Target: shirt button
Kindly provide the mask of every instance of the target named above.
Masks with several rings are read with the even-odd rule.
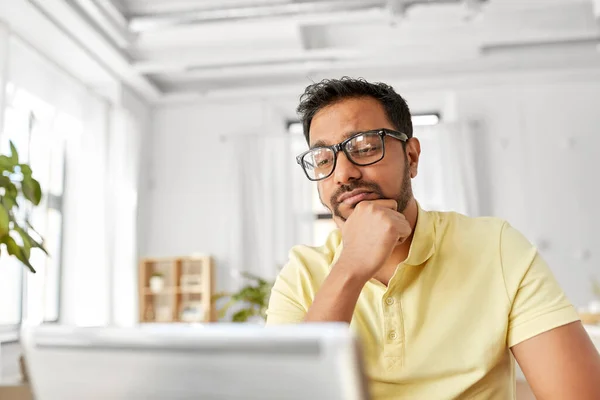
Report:
[[[387,305],[391,305],[394,304],[394,299],[392,297],[388,297],[385,301]]]
[[[398,337],[398,335],[395,331],[391,331],[389,334],[389,339],[392,340],[396,340]]]

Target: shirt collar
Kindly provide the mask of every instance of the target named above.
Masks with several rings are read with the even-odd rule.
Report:
[[[431,213],[422,209],[417,201],[418,212],[417,221],[407,259],[406,259],[403,264],[415,266],[423,265],[435,252],[436,247],[435,222]],[[339,241],[331,265],[335,264],[341,254],[343,247],[341,232],[337,229],[334,233]]]
[[[422,265],[435,253],[436,245],[435,237],[436,237],[434,218],[432,214],[422,209],[420,205],[417,202],[418,212],[417,222],[415,227],[413,237],[407,258],[403,264],[417,266]]]

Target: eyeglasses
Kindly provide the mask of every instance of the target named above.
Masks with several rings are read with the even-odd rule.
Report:
[[[338,152],[343,151],[349,161],[358,166],[366,166],[374,164],[382,160],[385,155],[385,136],[389,136],[403,142],[409,140],[406,134],[397,131],[386,129],[377,129],[358,133],[352,136],[340,143],[330,146],[321,146],[313,148],[303,153],[296,157],[297,162],[301,166],[309,180],[314,181],[322,180],[332,175],[336,165]]]

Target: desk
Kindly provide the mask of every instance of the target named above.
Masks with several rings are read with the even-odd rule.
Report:
[[[20,384],[16,384],[12,385],[6,384],[7,385],[0,384],[0,398],[4,400],[31,400],[33,399],[29,385]]]

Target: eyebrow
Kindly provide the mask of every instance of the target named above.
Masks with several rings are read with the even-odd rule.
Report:
[[[325,147],[330,146],[332,145],[327,143],[329,142],[323,140],[319,140],[310,146],[310,150],[319,147]],[[342,141],[347,139],[348,138],[364,131],[352,131],[347,133],[342,137],[344,138]]]

